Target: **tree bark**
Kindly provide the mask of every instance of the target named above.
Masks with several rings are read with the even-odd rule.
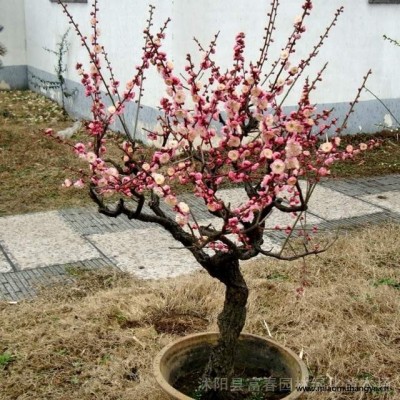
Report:
[[[244,326],[246,318],[246,307],[248,296],[248,288],[240,270],[239,260],[235,259],[231,259],[227,262],[221,259],[221,263],[214,271],[214,277],[226,285],[224,306],[222,311],[218,317],[218,324],[220,335],[219,341],[212,351],[203,378],[212,380],[224,378],[228,384],[228,388],[233,374],[233,367],[236,354],[238,338]],[[229,399],[229,393],[223,391],[211,390],[203,396],[203,400],[216,400]]]

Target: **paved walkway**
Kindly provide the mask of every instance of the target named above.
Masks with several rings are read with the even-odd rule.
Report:
[[[0,218],[0,300],[15,301],[34,296],[37,285],[45,285],[55,279],[70,279],[71,268],[83,267],[88,269],[114,265],[141,278],[166,278],[192,272],[198,267],[188,251],[176,248],[177,244],[169,235],[156,225],[129,220],[122,216],[115,219],[106,217],[98,213],[94,207],[87,209],[75,209],[10,216]],[[400,175],[391,175],[386,177],[333,181],[327,181],[318,186],[313,195],[308,216],[308,224],[326,228],[346,227],[389,221],[400,222]],[[201,221],[209,220],[210,216],[201,205],[200,200],[188,194],[186,200]],[[277,212],[268,221],[269,226],[273,227],[277,224],[285,226],[290,222],[290,215]],[[224,196],[233,204],[240,201],[244,194],[240,189],[224,190]],[[278,245],[282,238],[279,232],[273,231],[266,240],[272,245]]]

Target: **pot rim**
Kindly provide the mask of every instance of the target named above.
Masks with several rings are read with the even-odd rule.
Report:
[[[210,332],[204,332],[187,335],[176,340],[164,347],[156,356],[153,362],[153,373],[158,384],[165,392],[182,400],[194,400],[192,398],[179,391],[169,384],[162,374],[161,371],[160,365],[163,358],[170,350],[178,344],[189,340],[198,339],[209,336],[219,336],[220,332],[212,331]],[[254,338],[268,342],[275,346],[280,348],[296,361],[300,368],[302,380],[302,386],[306,386],[309,380],[309,372],[303,360],[293,351],[273,339],[250,333],[242,332],[239,337]],[[280,400],[293,400],[299,397],[299,393],[296,389]]]

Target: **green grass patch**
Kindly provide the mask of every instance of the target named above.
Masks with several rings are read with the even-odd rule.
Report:
[[[0,369],[6,369],[14,360],[15,362],[16,357],[10,353],[6,352],[0,354]]]
[[[384,285],[387,286],[391,287],[395,289],[400,290],[400,281],[396,281],[395,279],[391,278],[383,278],[378,280],[372,284],[376,287]]]

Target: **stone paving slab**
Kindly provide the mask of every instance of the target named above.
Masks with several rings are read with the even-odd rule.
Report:
[[[100,257],[98,251],[76,232],[69,227],[57,212],[47,212],[13,216],[0,218],[0,238],[3,249],[6,251],[12,262],[19,269],[38,268],[56,264],[60,264]]]
[[[168,278],[190,273],[200,268],[190,252],[175,241],[169,233],[159,228],[151,228],[147,229],[137,229],[130,231],[117,232],[109,234],[97,235],[91,235],[90,238],[102,252],[116,261],[116,264],[121,270],[132,273],[139,278],[152,279]]]
[[[379,208],[352,197],[322,186],[317,186],[311,196],[309,203],[309,211],[320,218],[327,220],[337,220],[356,217],[366,215],[373,214],[381,211]]]
[[[365,201],[376,205],[383,208],[400,214],[400,192],[396,191],[389,191],[387,192],[379,192],[379,194],[375,194],[363,196],[359,197],[360,199]]]

